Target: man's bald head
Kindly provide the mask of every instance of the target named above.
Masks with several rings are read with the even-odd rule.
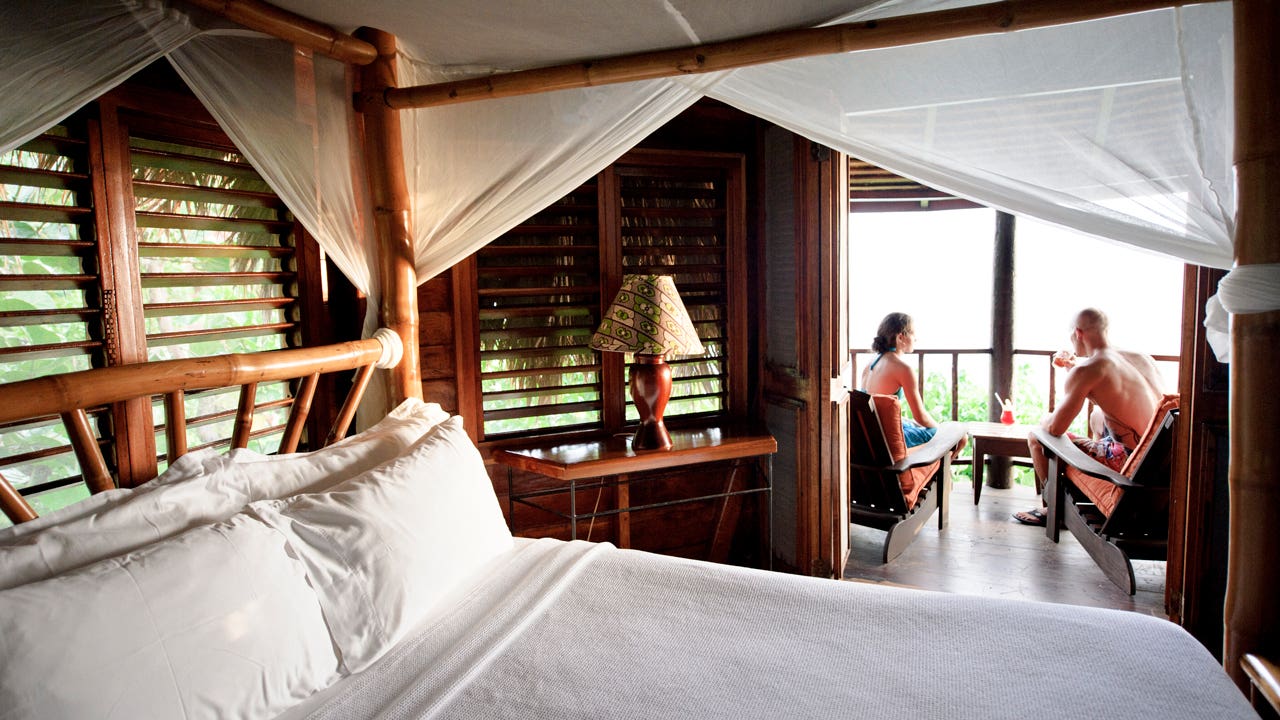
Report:
[[[1101,310],[1094,308],[1086,308],[1079,313],[1076,319],[1076,327],[1087,332],[1094,332],[1100,335],[1105,336],[1108,326],[1108,320],[1106,315]]]

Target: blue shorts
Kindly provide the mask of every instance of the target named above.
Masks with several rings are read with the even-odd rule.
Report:
[[[922,426],[913,420],[908,418],[903,418],[902,423],[902,427],[905,443],[908,448],[924,444],[933,438],[937,432],[937,428],[927,428]]]

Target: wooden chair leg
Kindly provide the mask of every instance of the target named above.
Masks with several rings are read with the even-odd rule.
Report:
[[[885,541],[882,559],[882,563],[887,563],[894,559],[907,549],[920,531],[927,523],[932,513],[939,508],[941,500],[941,489],[934,487],[928,490],[926,495],[922,493],[921,499],[909,515],[889,528]]]
[[[1045,483],[1045,493],[1047,504],[1045,529],[1047,537],[1055,543],[1059,542],[1063,515],[1066,499],[1064,484],[1059,474],[1062,469],[1062,462],[1055,456],[1050,454],[1047,458],[1048,462]]]
[[[952,480],[950,468],[950,455],[946,453],[941,460],[937,477],[935,482],[939,489],[939,501],[938,526],[939,530],[945,529],[949,520],[949,509],[952,487]]]

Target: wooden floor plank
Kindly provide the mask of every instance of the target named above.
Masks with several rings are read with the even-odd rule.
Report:
[[[1037,501],[1031,487],[1017,486],[1010,489],[983,488],[980,505],[953,502],[947,528],[939,532],[935,523],[929,523],[901,556],[885,566],[879,563],[885,532],[853,525],[850,556],[843,579],[916,587],[929,590],[1129,610],[1164,618],[1165,563],[1161,561],[1134,561],[1138,592],[1132,597],[1110,582],[1075,539],[1065,531],[1058,545],[1047,539],[1042,528],[1021,525],[1012,519],[1012,513],[1034,507]],[[971,492],[971,485],[966,481],[953,486],[958,498]]]

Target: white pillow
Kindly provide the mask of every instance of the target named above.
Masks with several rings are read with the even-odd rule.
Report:
[[[426,403],[412,398],[406,400],[381,421],[363,432],[313,452],[269,456],[247,450],[237,450],[232,453],[233,483],[254,500],[280,498],[303,492],[321,492],[341,482],[394,458],[436,425],[450,417],[435,403]]]
[[[6,720],[37,718],[181,718],[273,716],[335,680],[339,663],[315,596],[298,561],[289,555],[283,537],[257,520],[242,514],[220,524],[200,527],[130,554],[105,560],[64,575],[0,592],[0,712]]]
[[[357,672],[373,662],[417,624],[436,603],[459,583],[466,582],[485,562],[512,548],[513,542],[480,455],[464,431],[460,416],[438,425],[402,456],[321,494],[303,494],[284,500],[253,503],[249,510],[285,535],[290,546],[306,566],[346,672]]]
[[[130,496],[91,513],[18,538],[0,546],[0,589],[47,578],[62,572],[142,547],[190,528],[229,518],[252,501],[285,497],[305,489],[324,488],[392,459],[446,416],[437,405],[409,399],[382,421],[364,432],[315,452],[269,457],[243,450],[226,453],[203,451],[182,456],[163,476],[134,490]]]
[[[225,462],[223,454],[217,448],[207,448],[184,455],[168,467],[161,475],[135,488],[114,488],[92,495],[80,501],[40,516],[33,520],[0,530],[0,545],[7,545],[16,539],[48,527],[69,522],[92,515],[128,499],[134,492],[145,492],[164,484],[168,484],[206,475]]]
[[[0,529],[0,545],[7,544],[16,539],[41,529],[83,517],[126,498],[133,492],[130,488],[113,488],[90,496],[72,504],[44,514],[32,520]]]

